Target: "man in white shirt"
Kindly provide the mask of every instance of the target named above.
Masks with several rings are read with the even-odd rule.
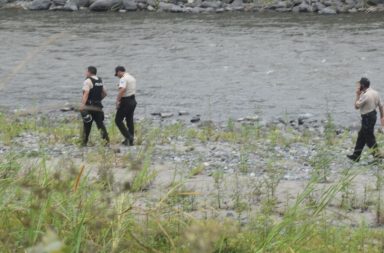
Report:
[[[384,116],[383,105],[380,98],[379,93],[370,87],[370,81],[366,78],[360,78],[362,79],[358,82],[358,86],[356,92],[355,109],[359,109],[362,119],[361,128],[358,135],[354,152],[352,155],[346,156],[357,163],[360,159],[363,149],[365,145],[372,149],[373,155],[377,158],[383,158],[379,151],[374,133],[374,129],[377,119],[377,113],[376,109],[378,108],[380,113],[381,125],[384,126]]]
[[[117,111],[116,113],[115,122],[121,133],[125,139],[122,143],[123,145],[127,145],[134,146],[134,113],[137,103],[135,99],[136,87],[136,80],[133,76],[126,72],[125,68],[123,66],[119,66],[115,68],[115,76],[120,78],[118,89],[119,89],[116,101],[116,107]],[[124,123],[124,118],[126,122],[126,126]]]
[[[100,131],[103,138],[108,145],[109,140],[108,134],[104,123],[104,115],[102,101],[107,95],[106,91],[103,85],[102,79],[97,76],[97,69],[93,66],[89,66],[86,71],[86,78],[83,84],[83,88],[82,89],[83,93],[80,111],[83,118],[84,127],[83,128],[83,132],[82,145],[85,146],[87,145],[93,121],[95,121],[97,127]]]

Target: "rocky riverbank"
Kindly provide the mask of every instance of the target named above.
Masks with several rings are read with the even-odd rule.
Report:
[[[34,0],[30,1],[0,0],[0,8],[19,8],[27,10],[73,11],[92,11],[99,12],[112,11],[119,12],[142,11],[161,12],[184,13],[220,13],[234,11],[257,12],[263,12],[267,11],[276,12],[313,13],[328,15],[343,13],[372,12],[380,12],[384,11],[384,0],[258,0],[254,1],[244,0],[157,0]]]
[[[175,116],[156,114],[151,118],[137,120],[136,129],[136,144],[133,148],[120,145],[121,136],[109,117],[106,121],[112,144],[106,148],[101,141],[96,130],[92,132],[90,144],[86,149],[79,146],[81,123],[78,113],[71,110],[50,115],[40,113],[33,115],[9,114],[0,114],[0,158],[4,161],[3,168],[13,165],[13,161],[17,161],[18,166],[28,171],[36,164],[65,173],[85,165],[87,177],[94,181],[107,180],[115,193],[130,190],[136,200],[134,208],[140,209],[153,205],[174,186],[178,185],[180,194],[187,194],[186,197],[175,196],[173,200],[181,208],[195,217],[206,216],[224,218],[239,219],[242,224],[248,224],[251,218],[264,204],[273,210],[271,214],[277,219],[289,204],[293,203],[309,182],[317,182],[319,189],[331,187],[347,174],[353,171],[357,176],[353,184],[338,194],[329,206],[330,210],[343,213],[343,219],[337,222],[358,225],[363,219],[370,225],[375,226],[375,205],[368,201],[375,198],[377,191],[373,191],[377,171],[381,171],[381,164],[373,163],[373,159],[367,150],[360,164],[354,164],[345,157],[353,148],[355,132],[335,125],[331,117],[324,120],[315,119],[312,115],[306,114],[294,119],[280,118],[270,122],[265,122],[257,116],[250,116],[218,124],[203,119],[197,122],[189,121],[195,116],[181,115]],[[383,135],[378,135],[379,144],[383,142]],[[313,198],[319,197],[314,193]]]

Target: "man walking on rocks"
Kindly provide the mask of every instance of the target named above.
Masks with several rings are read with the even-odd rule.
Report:
[[[373,154],[375,158],[383,158],[378,149],[374,133],[374,128],[376,123],[377,117],[377,113],[376,109],[379,109],[381,121],[381,125],[384,126],[384,118],[383,105],[378,92],[370,88],[370,81],[366,78],[360,78],[362,79],[358,82],[358,86],[356,91],[355,108],[360,110],[362,120],[361,123],[361,128],[358,134],[358,137],[354,151],[355,152],[351,155],[346,156],[353,161],[358,162],[360,159],[364,146],[367,145],[371,149]]]
[[[125,68],[122,66],[117,66],[115,69],[115,76],[120,78],[118,89],[119,89],[116,101],[116,107],[117,111],[116,113],[115,122],[121,133],[126,139],[121,143],[127,146],[134,146],[134,113],[137,103],[135,99],[136,87],[136,80],[133,76],[126,72]],[[126,122],[126,126],[124,123],[124,118]]]
[[[83,126],[84,124],[83,132],[82,145],[85,146],[87,145],[93,121],[95,121],[97,126],[101,133],[102,137],[108,145],[109,139],[107,131],[103,121],[104,121],[104,115],[102,101],[107,95],[106,91],[103,85],[102,79],[97,76],[97,69],[93,66],[88,66],[86,73],[86,79],[83,84],[83,93],[80,111],[83,118]]]

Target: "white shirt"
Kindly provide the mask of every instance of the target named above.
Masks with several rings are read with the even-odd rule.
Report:
[[[120,79],[118,87],[121,88],[125,88],[125,95],[124,93],[123,97],[128,97],[136,94],[136,80],[133,76],[126,72],[125,72],[122,78]]]
[[[84,91],[88,91],[93,88],[93,84],[91,80],[89,79],[91,78],[88,78],[84,81],[82,90]],[[96,80],[99,80],[99,78],[95,75],[90,77],[94,79]]]
[[[369,113],[373,111],[378,107],[382,107],[382,103],[379,95],[378,92],[371,88],[368,88],[365,92],[361,94],[359,99],[356,104],[357,104],[358,108],[360,108],[360,113],[363,115]]]

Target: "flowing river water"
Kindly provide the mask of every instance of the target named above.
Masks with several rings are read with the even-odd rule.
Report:
[[[331,112],[337,122],[347,125],[357,120],[358,114],[353,107],[355,83],[362,75],[367,75],[371,80],[373,87],[384,93],[384,16],[379,14],[363,14],[328,16],[261,13],[232,13],[209,15],[164,14],[143,12],[127,13],[99,13],[79,12],[73,13],[51,12],[37,12],[0,10],[0,81],[1,107],[13,109],[36,108],[44,111],[59,108],[68,102],[79,103],[84,72],[88,65],[96,65],[110,94],[104,103],[106,111],[113,112],[117,80],[113,75],[114,67],[119,64],[124,65],[138,80],[138,115],[147,116],[154,112],[168,112],[189,111],[192,115],[201,114],[203,118],[218,121],[258,114],[267,119],[286,116],[293,117],[303,113],[310,113],[322,119],[327,112]]]

